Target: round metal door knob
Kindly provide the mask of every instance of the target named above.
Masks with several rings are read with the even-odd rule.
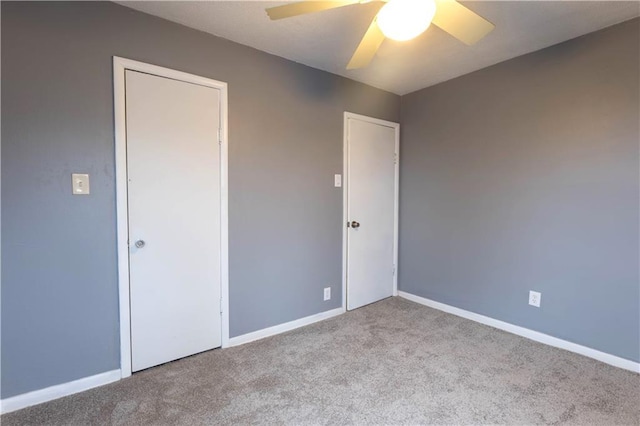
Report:
[[[135,242],[135,246],[138,248],[143,248],[146,244],[144,240],[139,240]]]
[[[358,228],[360,227],[360,223],[356,221],[352,221],[351,223],[351,227],[354,228]]]

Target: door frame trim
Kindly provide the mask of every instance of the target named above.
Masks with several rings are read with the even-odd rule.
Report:
[[[349,179],[349,143],[348,120],[354,119],[393,128],[395,131],[395,147],[396,161],[394,167],[394,177],[395,181],[394,196],[394,237],[393,260],[395,267],[393,278],[393,296],[398,296],[398,290],[397,280],[398,274],[398,239],[399,207],[399,176],[400,154],[400,124],[393,122],[344,111],[343,138],[343,176],[342,180],[343,200],[342,241],[342,305],[343,311],[347,311],[347,301],[348,243],[348,234],[346,225],[349,219],[348,191]]]
[[[227,83],[171,69],[114,56],[113,61],[114,122],[115,132],[116,198],[117,246],[119,302],[120,336],[120,367],[122,379],[132,374],[131,359],[130,302],[128,229],[127,164],[125,70],[132,70],[213,88],[220,90],[220,156],[221,260],[220,270],[221,278],[221,326],[222,348],[229,347],[229,291],[228,250],[228,90]]]

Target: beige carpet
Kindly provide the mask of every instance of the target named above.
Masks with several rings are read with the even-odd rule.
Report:
[[[639,425],[640,421],[640,376],[581,356],[540,344],[398,298],[391,298],[332,319],[284,334],[231,349],[215,350],[141,372],[120,382],[2,416],[2,426],[16,425],[149,424],[281,424],[294,425],[317,424],[515,424]]]

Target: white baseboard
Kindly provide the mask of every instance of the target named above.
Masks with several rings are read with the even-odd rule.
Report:
[[[61,384],[0,400],[0,414],[3,414],[70,395],[103,385],[114,382],[121,379],[121,371],[119,369],[83,378],[70,382]],[[246,334],[229,339],[229,347],[237,346],[267,337],[282,333],[339,315],[346,311],[341,307],[282,324]]]
[[[617,367],[637,373],[640,373],[640,363],[636,362],[590,348],[542,333],[462,309],[401,291],[400,290],[399,296],[420,304],[461,317],[521,336],[535,341],[592,358],[611,365]]]
[[[121,371],[118,369],[83,378],[69,382],[22,394],[1,400],[0,403],[0,413],[3,414],[70,395],[110,383],[114,382],[121,379]]]
[[[229,347],[237,346],[257,340],[279,334],[336,316],[344,313],[346,311],[342,308],[338,308],[331,310],[306,317],[253,332],[238,336],[229,339]]]

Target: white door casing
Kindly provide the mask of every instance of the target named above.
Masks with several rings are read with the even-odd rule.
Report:
[[[121,377],[130,376],[132,369],[137,370],[222,345],[228,346],[227,135],[226,131],[227,89],[224,83],[151,65],[114,57],[114,98],[115,102],[118,244],[121,338]],[[135,246],[136,241],[145,241],[142,249]]]
[[[345,288],[346,308],[351,310],[397,294],[397,252],[399,124],[349,113],[345,113],[345,161],[344,214],[345,236],[343,240],[344,266],[343,288]]]

